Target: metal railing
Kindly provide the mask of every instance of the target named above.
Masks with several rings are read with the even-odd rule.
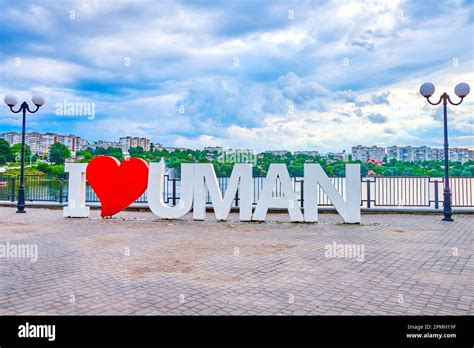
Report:
[[[438,209],[442,207],[443,191],[443,179],[430,177],[363,177],[361,188],[361,206],[366,208],[381,207],[430,207]],[[39,201],[63,203],[67,201],[68,182],[67,176],[35,175],[25,175],[26,201]],[[450,177],[450,185],[452,192],[452,207],[474,208],[474,177]],[[15,176],[0,176],[0,201],[16,201],[19,179]],[[165,176],[164,201],[171,205],[176,205],[180,197],[180,179]],[[304,179],[292,177],[292,182],[294,190],[297,195],[300,206],[304,206]],[[253,177],[252,201],[255,205],[259,200],[265,177]],[[331,181],[342,196],[345,191],[345,177],[330,177]],[[319,187],[318,200],[320,206],[331,206],[332,204],[326,194]],[[86,190],[86,202],[100,202],[97,196],[87,183]],[[277,179],[274,186],[272,195],[277,198],[282,196],[281,182]],[[221,177],[217,181],[222,192],[226,191],[229,178]],[[137,199],[135,203],[147,203],[147,192]],[[234,199],[233,206],[239,206],[239,192],[237,191]],[[207,202],[211,204],[209,194],[207,193]]]

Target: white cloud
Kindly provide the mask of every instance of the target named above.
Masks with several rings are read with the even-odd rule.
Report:
[[[2,91],[19,93],[27,101],[33,92],[44,92],[48,101],[42,112],[28,124],[33,128],[56,127],[91,138],[115,138],[127,134],[146,135],[156,141],[172,145],[204,146],[208,142],[235,147],[341,150],[355,143],[406,144],[436,143],[440,122],[431,116],[437,111],[417,95],[418,86],[425,80],[432,80],[438,87],[437,94],[447,88],[448,92],[461,80],[473,84],[471,47],[473,6],[462,2],[424,4],[413,2],[391,1],[274,2],[206,4],[199,2],[162,1],[159,5],[146,1],[79,1],[34,3],[18,1],[0,15],[0,20],[7,24],[5,49],[1,56]],[[63,99],[94,101],[97,105],[97,118],[92,124],[79,119],[62,120],[51,117],[52,104]],[[473,131],[472,105],[464,104],[449,111],[453,145],[466,143]],[[0,118],[0,128],[10,128],[18,122],[10,115]],[[20,69],[14,65],[17,56],[23,60]],[[180,104],[185,105],[184,113],[176,112]],[[294,10],[294,19],[288,17],[289,9]],[[75,19],[69,19],[71,9],[75,12]],[[128,57],[131,65],[123,64]]]

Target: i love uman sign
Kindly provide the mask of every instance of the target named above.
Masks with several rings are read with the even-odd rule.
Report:
[[[63,217],[89,217],[90,208],[85,205],[86,179],[102,203],[101,217],[107,217],[116,214],[129,206],[147,190],[149,209],[160,218],[171,219],[180,218],[192,210],[193,220],[204,220],[206,216],[206,194],[208,190],[216,220],[227,220],[233,200],[238,189],[240,198],[239,211],[239,220],[244,221],[264,221],[270,208],[288,209],[291,222],[318,222],[318,185],[323,190],[346,223],[360,223],[360,209],[361,193],[360,166],[356,164],[346,164],[346,176],[344,194],[339,193],[319,164],[310,163],[304,164],[304,215],[300,207],[285,164],[271,164],[263,184],[263,189],[254,211],[252,207],[253,182],[252,177],[252,165],[248,163],[235,163],[224,195],[222,195],[213,166],[209,163],[181,164],[181,195],[178,206],[171,206],[165,203],[163,198],[165,167],[164,162],[147,164],[143,159],[131,158],[120,162],[113,157],[98,156],[89,163],[66,163],[65,171],[69,173],[68,204],[63,210]],[[273,190],[277,177],[280,181],[282,194],[278,197],[274,197]]]

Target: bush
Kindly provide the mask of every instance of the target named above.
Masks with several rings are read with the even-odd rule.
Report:
[[[42,162],[38,163],[36,169],[46,174],[50,174],[51,172],[50,166],[47,163]]]
[[[51,165],[50,168],[50,174],[56,175],[60,176],[64,174],[64,165]]]
[[[36,169],[46,174],[56,175],[60,176],[64,174],[64,165],[48,165],[47,163],[41,162],[37,164]]]

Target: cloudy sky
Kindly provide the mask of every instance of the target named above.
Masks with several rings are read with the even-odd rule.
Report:
[[[48,101],[40,112],[28,118],[28,130],[79,135],[90,140],[115,140],[126,135],[149,137],[154,143],[195,148],[216,145],[234,148],[339,151],[357,144],[390,146],[395,144],[442,146],[442,111],[427,104],[418,93],[419,84],[430,80],[438,87],[435,96],[446,90],[450,94],[457,83],[466,82],[474,87],[474,2],[467,0],[425,1],[281,1],[245,0],[183,1],[114,0],[16,1],[1,0],[0,25],[0,94],[13,93],[26,100],[36,93],[44,95]],[[451,146],[474,147],[474,91],[461,106],[449,108]],[[20,129],[20,119],[3,104],[0,109],[0,132]],[[71,116],[59,106],[76,106],[81,102],[95,107],[95,117],[77,111]]]

